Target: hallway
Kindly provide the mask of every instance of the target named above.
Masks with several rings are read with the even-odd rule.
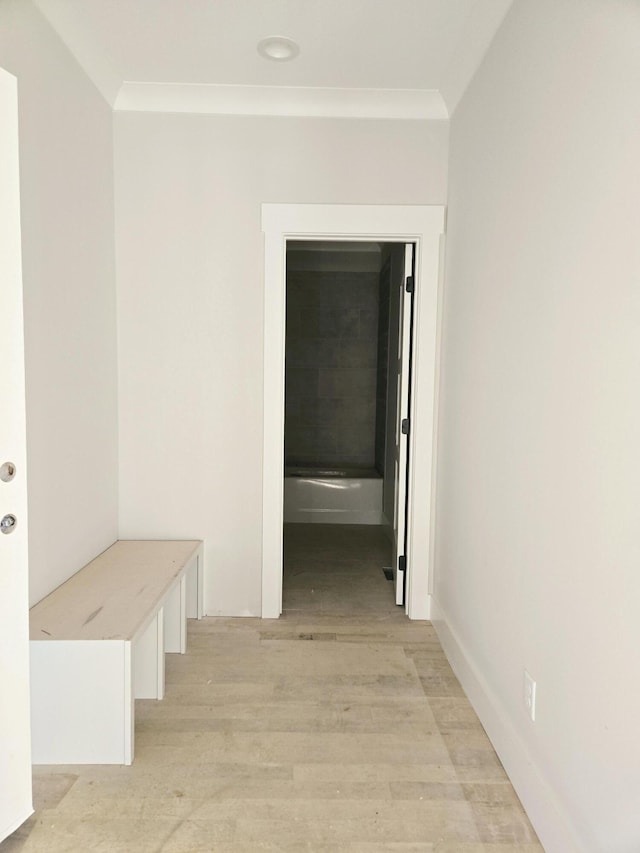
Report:
[[[393,602],[393,587],[381,569],[389,563],[388,547],[379,529],[297,525],[286,530],[285,610],[280,620],[210,618],[190,623],[187,656],[168,655],[166,697],[162,702],[139,701],[136,717],[136,756],[133,766],[36,768],[34,781],[37,813],[0,847],[0,853],[73,853],[90,850],[105,853],[177,853],[213,851],[318,851],[445,853],[538,853],[542,850],[493,749],[441,651],[434,631],[429,624],[410,622]]]

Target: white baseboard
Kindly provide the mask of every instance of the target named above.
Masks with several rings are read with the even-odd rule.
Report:
[[[521,801],[546,853],[587,853],[588,847],[579,839],[570,819],[562,807],[554,790],[534,763],[519,733],[502,709],[499,701],[476,666],[470,653],[465,649],[442,608],[431,595],[431,620],[447,658],[488,735]]]

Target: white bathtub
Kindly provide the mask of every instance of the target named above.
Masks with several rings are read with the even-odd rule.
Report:
[[[383,481],[378,472],[372,469],[286,467],[284,482],[284,522],[310,523],[382,524],[382,487]]]

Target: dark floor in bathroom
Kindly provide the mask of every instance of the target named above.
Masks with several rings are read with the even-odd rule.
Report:
[[[404,617],[403,609],[395,604],[393,583],[385,578],[384,569],[391,566],[391,542],[381,526],[360,525],[284,524],[284,539],[283,609],[289,612],[302,611],[327,614],[391,614]]]

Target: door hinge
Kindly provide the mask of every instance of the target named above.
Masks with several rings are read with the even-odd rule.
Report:
[[[401,420],[401,430],[402,434],[407,435],[409,434],[410,424],[409,419],[406,418]]]
[[[398,557],[398,571],[401,572],[405,572],[406,568],[406,556],[403,555]]]
[[[413,293],[415,289],[415,279],[413,275],[406,277],[406,283],[405,287],[407,293]]]

